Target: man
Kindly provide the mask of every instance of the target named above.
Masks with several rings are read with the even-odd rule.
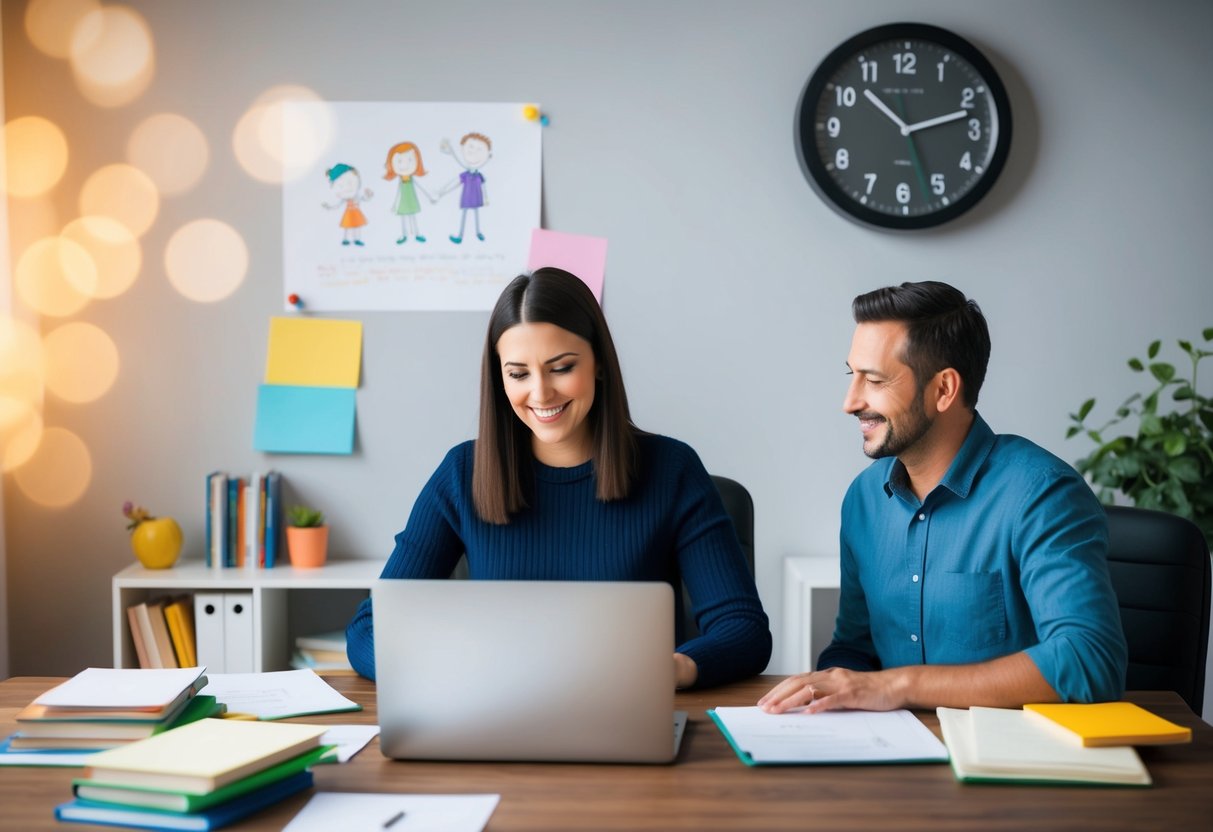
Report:
[[[975,409],[991,349],[987,324],[977,304],[943,282],[922,282],[881,289],[856,297],[852,307],[857,324],[847,364],[852,377],[843,409],[858,419],[865,454],[877,461],[855,479],[843,500],[841,540],[841,601],[833,640],[818,660],[818,670],[788,677],[758,701],[762,709],[776,714],[804,704],[810,712],[841,708],[886,710],[903,707],[1017,707],[1029,702],[1096,701],[1119,698],[1123,690],[1127,652],[1106,564],[1107,534],[1105,513],[1085,482],[1070,466],[1022,437],[994,434]]]

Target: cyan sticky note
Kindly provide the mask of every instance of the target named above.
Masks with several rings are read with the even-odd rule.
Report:
[[[355,419],[355,390],[351,388],[291,386],[263,384],[259,386],[254,437],[254,449],[272,453],[352,454]]]

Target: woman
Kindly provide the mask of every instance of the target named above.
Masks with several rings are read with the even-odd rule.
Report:
[[[419,148],[413,142],[401,142],[392,146],[387,153],[384,178],[390,181],[394,179],[398,180],[397,196],[391,210],[401,218],[401,235],[396,242],[399,246],[407,242],[410,230],[417,243],[425,243],[427,238],[419,232],[417,216],[421,207],[415,191],[419,189],[432,203],[435,199],[424,188],[418,178],[427,174],[422,162]]]
[[[386,578],[448,577],[465,551],[472,579],[587,580],[685,581],[702,635],[680,645],[673,657],[678,687],[715,685],[756,674],[764,668],[772,650],[769,626],[733,528],[708,473],[693,450],[682,442],[640,431],[632,424],[617,356],[600,307],[584,283],[561,269],[545,268],[511,281],[493,309],[483,354],[479,438],[452,448],[422,491],[381,577]],[[350,662],[363,676],[375,677],[371,601],[362,603],[346,633]]]

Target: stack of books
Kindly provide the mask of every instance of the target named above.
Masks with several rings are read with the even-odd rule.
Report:
[[[243,478],[215,470],[206,477],[205,559],[207,566],[272,568],[282,554],[283,524],[281,477],[279,472],[255,473]]]
[[[193,615],[193,597],[187,594],[169,598],[162,598],[151,601],[134,604],[127,608],[129,628],[141,668],[184,668],[197,666],[196,639]]]
[[[345,631],[336,631],[316,635],[296,637],[295,650],[290,665],[297,669],[311,669],[318,672],[323,671],[353,670],[347,655]]]
[[[335,746],[320,745],[325,726],[223,719],[201,721],[115,749],[100,752],[91,758],[84,777],[72,781],[75,799],[55,807],[57,820],[152,829],[210,830],[219,828],[313,786],[310,766],[333,758]]]
[[[213,697],[195,695],[208,683],[201,667],[179,670],[155,670],[90,668],[39,697],[16,715],[18,731],[5,742],[5,751],[12,752],[92,751],[117,747],[208,717],[221,714],[226,708]]]

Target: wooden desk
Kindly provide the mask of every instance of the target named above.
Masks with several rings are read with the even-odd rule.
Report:
[[[703,712],[718,705],[751,704],[780,677],[770,676],[713,690],[678,694],[676,707],[690,711],[690,718],[677,763],[667,766],[502,763],[404,763],[383,759],[375,740],[348,764],[315,768],[317,789],[348,792],[499,793],[502,799],[490,822],[489,830],[662,830],[804,830],[808,829],[993,830],[1081,829],[1086,830],[1208,829],[1213,815],[1213,728],[1198,719],[1175,693],[1136,692],[1128,697],[1170,720],[1195,728],[1193,744],[1139,750],[1156,784],[1150,789],[968,785],[958,783],[947,765],[799,767],[745,767]],[[70,782],[80,769],[0,768],[0,829],[29,831],[74,828],[53,821],[53,806],[70,798]],[[13,732],[15,712],[60,679],[31,677],[0,681],[0,737]],[[364,705],[365,711],[298,720],[319,723],[376,722],[374,685],[357,677],[335,676],[328,679],[341,692]],[[236,830],[280,830],[307,801],[304,793],[230,828]],[[934,713],[921,712],[922,720],[938,733]]]

